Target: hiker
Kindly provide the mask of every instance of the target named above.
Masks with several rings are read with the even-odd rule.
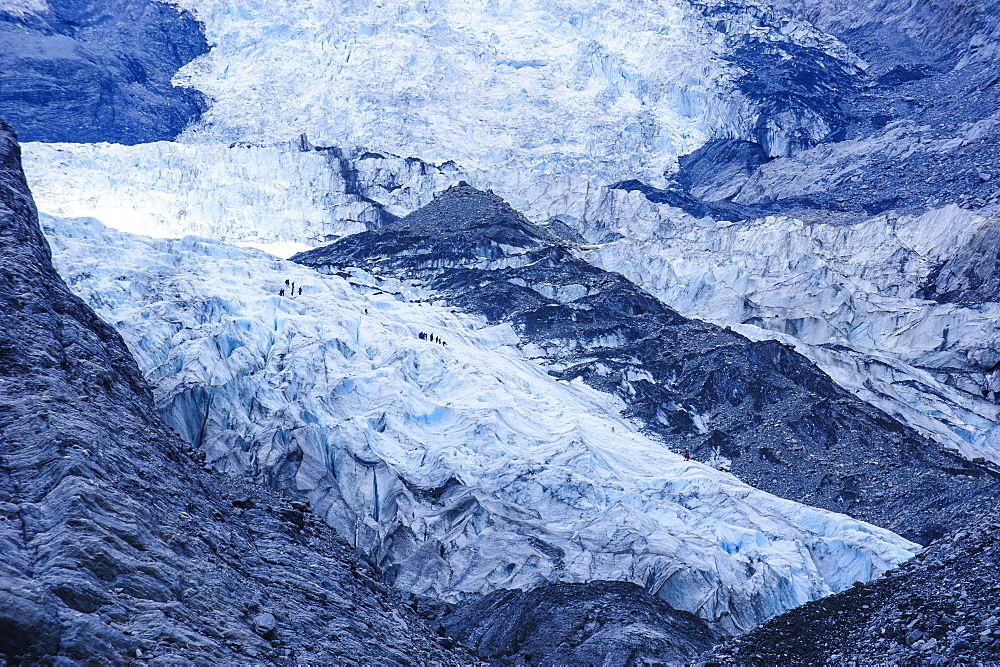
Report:
[[[279,296],[285,296],[285,291],[284,289],[280,289],[279,292]]]
[[[288,280],[290,279],[286,279],[285,282],[286,287],[289,286],[290,281]]]
[[[689,451],[685,450],[684,455],[685,460],[688,461],[691,459],[691,455]]]
[[[302,293],[302,287],[299,287],[298,290],[298,295],[301,295]]]
[[[364,311],[367,316],[368,313],[368,308],[365,308]]]

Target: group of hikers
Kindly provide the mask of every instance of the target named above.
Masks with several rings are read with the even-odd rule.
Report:
[[[430,333],[420,332],[417,337],[422,340],[427,340],[443,345],[447,345],[447,342],[434,335]]]
[[[290,288],[288,296],[295,296],[296,292],[295,283],[290,281],[289,279],[285,279],[285,288]],[[286,289],[282,287],[278,292],[278,296],[286,296]],[[302,295],[302,288],[301,285],[298,289],[298,295]]]

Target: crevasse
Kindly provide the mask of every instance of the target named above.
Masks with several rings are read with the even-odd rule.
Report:
[[[403,590],[455,600],[501,588],[529,588],[551,581],[627,580],[643,585],[677,608],[693,611],[737,633],[778,612],[875,576],[912,555],[918,547],[889,532],[846,517],[770,496],[708,466],[685,461],[623,420],[617,401],[580,383],[559,383],[517,349],[512,331],[425,302],[429,295],[417,285],[383,280],[356,269],[350,278],[325,276],[256,251],[196,238],[159,240],[113,231],[92,220],[43,219],[60,270],[70,285],[121,331],[147,377],[155,384],[157,401],[169,423],[220,469],[253,476],[306,495],[315,510],[357,546],[368,552]],[[302,296],[277,296],[286,279],[303,288]],[[443,347],[417,338],[419,331],[431,332],[449,342]]]

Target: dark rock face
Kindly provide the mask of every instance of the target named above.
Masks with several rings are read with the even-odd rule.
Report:
[[[978,231],[969,243],[959,249],[945,262],[934,271],[922,287],[922,297],[943,302],[951,302],[966,305],[972,305],[989,302],[1000,302],[1000,222],[993,220]]]
[[[188,13],[170,4],[153,0],[114,0],[105,3],[86,0],[50,0],[45,13],[20,15],[0,10],[0,114],[12,124],[23,141],[66,142],[108,142],[130,144],[173,139],[188,123],[197,118],[207,105],[202,95],[194,90],[171,86],[170,80],[180,67],[208,50],[202,26]]]
[[[0,483],[0,659],[36,664],[63,658],[107,664],[138,658],[168,662],[231,663],[289,660],[338,663],[361,660],[403,662],[462,660],[464,654],[444,650],[438,637],[378,580],[380,576],[327,527],[302,512],[307,506],[272,491],[204,471],[193,455],[156,417],[151,394],[120,336],[68,290],[54,270],[19,163],[19,149],[8,125],[0,129]]]
[[[628,407],[628,413],[677,451],[689,450],[697,459],[722,464],[729,459],[733,473],[749,483],[780,496],[855,516],[924,543],[941,535],[952,520],[969,515],[980,502],[990,503],[999,490],[995,471],[945,451],[839,387],[803,356],[775,341],[754,343],[727,329],[685,319],[619,275],[601,270],[575,257],[570,246],[544,228],[533,225],[497,197],[465,186],[451,188],[429,205],[379,231],[361,233],[292,259],[331,273],[351,266],[423,281],[450,303],[495,321],[511,323],[525,345],[533,345],[552,367],[550,373],[564,380],[581,379],[598,389],[619,395]]]
[[[803,606],[772,619],[755,630],[715,651],[708,659],[709,663],[768,664],[819,663],[896,664],[980,664],[1000,660],[1000,607],[1000,519],[995,510],[971,528],[958,531],[932,545],[927,551],[873,582]]]
[[[557,584],[530,591],[499,591],[460,606],[441,620],[447,631],[493,664],[584,664],[591,665],[682,664],[714,645],[720,639],[702,619],[688,613],[675,610],[637,585],[623,582],[598,581],[585,584]]]
[[[772,214],[818,212],[837,214],[846,222],[894,209],[919,209],[951,203],[974,209],[996,204],[999,197],[1000,127],[990,119],[1000,103],[1000,64],[992,54],[1000,43],[1000,11],[991,3],[935,2],[889,0],[830,2],[823,0],[771,0],[772,12],[728,2],[703,7],[707,19],[725,34],[727,21],[751,21],[779,29],[786,16],[810,22],[842,41],[868,64],[866,70],[837,59],[818,48],[761,43],[755,36],[730,35],[731,61],[746,73],[734,83],[754,108],[754,127],[744,139],[768,156],[786,158],[813,146],[868,139],[875,142],[861,152],[848,148],[835,169],[851,175],[804,197],[740,191],[746,180],[746,151],[733,151],[730,137],[720,137],[680,163],[681,170],[670,187],[659,189],[629,181],[618,186],[641,191],[653,201],[672,204],[698,217],[708,215],[734,221]],[[900,125],[914,129],[909,139],[880,139],[889,128]]]

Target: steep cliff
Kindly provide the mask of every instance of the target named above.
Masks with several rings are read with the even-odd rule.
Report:
[[[107,3],[88,0],[48,0],[44,2],[12,2],[0,6],[0,113],[17,131],[22,141],[65,142],[108,142],[131,144],[172,139],[208,105],[204,96],[193,89],[173,86],[171,79],[181,67],[209,49],[202,26],[189,14],[170,3],[153,0],[115,0]]]

